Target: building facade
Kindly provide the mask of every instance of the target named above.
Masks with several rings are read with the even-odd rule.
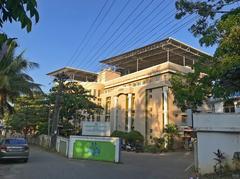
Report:
[[[146,46],[99,62],[105,65],[104,69],[98,73],[95,73],[67,67],[55,71],[47,74],[51,76],[55,76],[60,73],[64,73],[68,75],[70,80],[76,81],[85,88],[90,91],[90,93],[96,97],[95,102],[101,105],[104,109],[103,113],[88,118],[85,120],[94,121],[101,121],[110,122],[112,131],[116,130],[125,131],[137,130],[141,132],[147,141],[151,142],[154,137],[160,137],[163,132],[164,127],[169,123],[173,123],[179,126],[191,126],[191,113],[187,110],[184,114],[174,103],[174,97],[171,90],[171,85],[169,80],[174,73],[188,73],[193,71],[194,62],[201,56],[207,56],[207,54],[196,49],[190,46],[171,38],[166,39]]]

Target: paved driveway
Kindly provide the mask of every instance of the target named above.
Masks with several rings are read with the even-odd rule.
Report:
[[[193,160],[192,154],[188,152],[179,152],[160,154],[150,154],[142,153],[142,154],[122,152],[122,164],[115,164],[106,162],[102,162],[82,160],[70,160],[54,153],[50,153],[36,147],[32,147],[30,158],[28,163],[12,162],[4,162],[0,163],[0,178],[3,179],[96,179],[136,179],[184,179],[188,178],[185,169],[192,164]]]

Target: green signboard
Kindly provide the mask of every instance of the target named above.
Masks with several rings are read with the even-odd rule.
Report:
[[[115,157],[115,147],[114,143],[106,141],[95,141],[81,140],[77,140],[74,142],[73,149],[73,158],[91,159],[94,160],[113,161],[114,163]]]

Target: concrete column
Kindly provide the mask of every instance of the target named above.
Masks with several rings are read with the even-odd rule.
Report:
[[[170,52],[171,51],[167,50],[167,60],[169,63],[170,59]]]
[[[234,104],[235,109],[235,113],[240,113],[240,107],[238,105],[238,101],[235,101]]]
[[[131,114],[133,113],[131,113],[132,109],[132,94],[128,94],[128,132],[132,131],[131,130],[132,118]]]
[[[114,113],[113,117],[114,121],[114,131],[117,130],[117,125],[118,111],[118,96],[114,96]]]
[[[137,57],[137,70],[136,71],[140,70],[139,69],[139,59]]]
[[[164,124],[164,128],[168,123],[168,87],[163,87],[163,112],[164,116],[163,114],[164,117],[163,122]]]

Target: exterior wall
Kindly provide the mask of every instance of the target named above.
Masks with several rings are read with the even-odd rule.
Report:
[[[174,103],[174,98],[171,92],[169,79],[171,78],[171,75],[177,71],[185,73],[191,72],[190,68],[179,65],[169,62],[164,62],[164,63],[142,70],[120,77],[119,73],[108,70],[99,73],[98,78],[98,82],[80,82],[81,85],[93,93],[94,90],[101,92],[100,96],[97,96],[96,103],[100,100],[103,108],[105,108],[103,113],[101,116],[101,121],[110,121],[111,125],[111,131],[118,130],[125,131],[129,131],[129,128],[140,131],[145,138],[151,143],[154,137],[160,137],[163,132],[164,124],[171,123],[182,125],[182,118],[181,113]],[[106,119],[106,107],[107,99],[110,99],[110,119]],[[133,126],[129,125],[131,120],[133,121]],[[163,98],[163,94],[165,94],[165,98]],[[117,106],[115,103],[117,99]],[[163,91],[167,90],[166,93]],[[129,101],[130,98],[131,104]]]
[[[240,150],[240,133],[233,133],[213,132],[198,132],[197,135],[198,158],[198,165],[199,171],[201,174],[212,173],[214,172],[214,166],[216,162],[214,159],[216,157],[213,152],[215,152],[219,149],[222,151],[227,159],[227,163],[231,168],[235,168],[234,167],[232,163],[232,160],[234,152],[239,152]]]
[[[100,72],[98,76],[97,81],[100,83],[105,83],[107,81],[120,77],[120,73],[112,71],[113,70],[105,70],[101,72]]]
[[[214,105],[215,112],[218,113],[223,113],[224,112],[223,108],[223,104],[225,103],[221,102],[216,102]]]
[[[214,112],[219,113],[223,113],[224,111],[224,102],[222,101],[218,101],[214,102]],[[240,113],[240,101],[239,97],[235,99],[232,99],[234,106],[235,113]]]
[[[215,156],[213,152],[216,152],[219,148],[226,158],[226,163],[232,168],[234,167],[232,161],[234,152],[240,152],[240,114],[220,114],[214,113],[212,114],[194,114],[194,128],[197,132],[197,155],[195,158],[195,162],[198,166],[197,167],[200,173],[203,174],[210,173],[214,172],[215,159],[214,161]]]

